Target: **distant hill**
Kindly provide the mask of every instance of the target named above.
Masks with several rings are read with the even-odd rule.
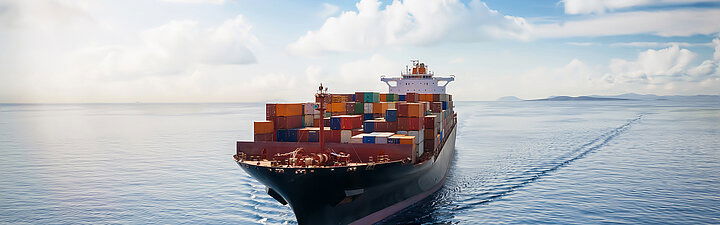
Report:
[[[607,101],[630,100],[657,100],[680,101],[716,101],[720,102],[720,95],[698,95],[686,96],[678,95],[666,96],[662,96],[651,94],[646,94],[626,93],[626,94],[603,96],[605,95],[594,95],[573,97],[569,96],[553,96],[546,98],[542,99],[526,100],[529,101]]]
[[[517,98],[519,97],[511,96],[506,96],[499,98],[495,101],[521,101],[524,99]]]
[[[600,97],[580,96],[576,97],[566,96],[556,96],[548,98],[542,99],[527,100],[530,101],[616,101],[629,100],[631,99],[618,98]]]
[[[597,97],[618,98],[622,98],[634,100],[661,100],[684,101],[720,101],[720,95],[676,95],[662,96],[651,94],[646,94],[626,93],[626,94],[606,96],[595,95],[591,95],[591,97]]]

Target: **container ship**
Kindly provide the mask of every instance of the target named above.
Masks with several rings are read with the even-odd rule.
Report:
[[[250,175],[266,186],[266,192],[281,204],[290,204],[299,224],[372,224],[380,221],[427,197],[441,188],[444,183],[454,152],[457,116],[453,109],[452,95],[446,94],[446,86],[454,80],[454,76],[437,77],[422,63],[414,59],[398,78],[381,76],[381,81],[388,85],[389,93],[367,92],[356,92],[352,94],[340,94],[330,93],[321,84],[313,102],[266,104],[266,121],[254,121],[254,141],[238,141],[234,158],[238,165]]]

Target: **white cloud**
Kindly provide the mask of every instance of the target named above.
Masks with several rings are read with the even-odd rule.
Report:
[[[649,49],[640,53],[633,59],[625,59],[613,58],[608,64],[600,65],[590,65],[578,59],[571,60],[568,64],[555,68],[541,67],[533,69],[517,75],[498,76],[485,78],[479,77],[474,86],[490,96],[498,97],[512,95],[527,99],[540,98],[556,95],[568,95],[572,96],[598,94],[647,93],[666,95],[684,94],[688,95],[701,94],[716,94],[720,92],[720,60],[716,58],[704,60],[697,65],[698,54],[678,46],[673,46],[661,49]],[[720,38],[716,38],[713,42],[717,48],[716,53],[720,52]]]
[[[662,83],[667,82],[668,77],[678,76],[682,76],[686,74],[690,64],[698,55],[686,49],[682,49],[677,46],[673,46],[664,49],[656,50],[651,49],[639,54],[636,60],[613,59],[609,66],[610,72],[607,79],[613,82],[633,82],[637,81],[651,83]]]
[[[118,98],[144,97],[148,99],[182,93],[189,93],[198,88],[181,83],[208,71],[233,65],[248,64],[256,61],[253,52],[260,44],[251,31],[251,27],[241,15],[216,25],[202,26],[196,21],[175,21],[140,32],[118,30],[91,15],[95,2],[75,1],[1,1],[0,9],[0,59],[0,102],[57,102],[114,101]],[[221,75],[208,74],[202,78]],[[180,87],[188,89],[175,89]]]
[[[162,0],[160,1],[179,3],[186,3],[199,4],[203,3],[214,4],[221,4],[225,3],[225,0]]]
[[[605,76],[609,82],[636,82],[650,84],[668,84],[680,81],[695,82],[701,82],[709,80],[720,80],[720,52],[720,38],[715,38],[712,42],[715,48],[714,57],[703,61],[699,65],[693,66],[693,62],[697,59],[697,54],[687,49],[683,49],[676,45],[666,48],[658,50],[649,49],[643,52],[639,53],[637,58],[633,60],[613,59],[609,65],[609,71]]]
[[[678,42],[619,42],[615,43],[611,43],[610,46],[617,47],[641,47],[648,48],[669,47],[673,46],[688,47],[694,47],[698,46],[707,47],[713,47],[712,43],[698,43]]]
[[[688,36],[700,34],[708,35],[720,32],[720,27],[716,21],[720,21],[720,9],[682,9],[678,10],[674,10],[647,12],[636,12],[616,13],[597,16],[582,20],[568,21],[563,23],[543,24],[538,24],[533,27],[533,37],[541,38],[582,37],[613,36],[617,35],[650,34],[666,37],[679,36]]]
[[[259,45],[259,41],[251,32],[251,27],[241,15],[231,19],[227,20],[217,27],[206,28],[200,27],[196,21],[172,21],[164,25],[144,31],[139,34],[140,43],[127,45],[105,45],[83,48],[74,54],[74,66],[85,69],[79,72],[105,79],[132,79],[145,76],[182,75],[199,64],[220,65],[245,64],[256,62],[254,55],[250,49]]]
[[[577,46],[592,46],[597,45],[600,43],[590,42],[567,42],[566,44]]]
[[[713,39],[712,44],[713,42],[714,48],[714,60],[716,61],[720,61],[720,37]]]
[[[340,10],[341,9],[337,6],[332,4],[327,3],[323,3],[322,5],[322,9],[318,14],[319,17],[322,18],[326,18],[331,16],[335,16]]]
[[[719,2],[716,0],[561,0],[564,6],[564,10],[566,14],[579,14],[602,13],[615,10],[643,6],[673,5],[688,4],[707,2]]]
[[[458,41],[474,41],[499,38],[526,39],[529,26],[523,18],[507,16],[489,8],[482,2],[475,0],[466,5],[458,0],[439,0],[427,1],[417,0],[395,1],[383,8],[381,3],[376,0],[361,0],[356,6],[358,11],[344,11],[340,16],[328,18],[319,30],[309,32],[287,47],[292,53],[312,55],[329,51],[357,51],[392,45],[423,45],[451,40]]]

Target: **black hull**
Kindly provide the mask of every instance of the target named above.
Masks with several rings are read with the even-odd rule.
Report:
[[[419,164],[397,162],[370,166],[323,168],[283,168],[280,172],[278,169],[237,162],[243,169],[268,187],[270,194],[275,196],[281,203],[284,199],[292,208],[299,224],[369,224],[374,223],[405,208],[437,191],[443,184],[453,156],[457,129],[453,128],[439,155],[435,158]]]

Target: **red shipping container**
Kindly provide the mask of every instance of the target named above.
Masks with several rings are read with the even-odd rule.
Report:
[[[434,113],[440,113],[442,110],[442,102],[432,102],[430,105],[430,111],[432,111]]]
[[[425,130],[424,128],[424,140],[434,140],[437,133],[437,129],[430,129],[426,128]]]
[[[424,121],[420,119],[422,118],[416,117],[409,117],[407,120],[408,126],[407,124],[408,130],[418,130],[423,129],[423,125]]]
[[[355,102],[347,102],[343,103],[345,104],[345,112],[347,112],[347,114],[354,114],[355,110]]]
[[[336,143],[340,143],[341,141],[341,130],[329,130],[330,134],[328,139],[327,142]]]
[[[437,148],[435,147],[438,147],[437,141],[433,139],[431,140],[424,140],[424,148],[425,152],[431,152]]]
[[[281,116],[279,117],[275,117],[275,129],[289,129],[298,128],[302,127],[302,116]]]
[[[330,121],[330,117],[326,117],[328,118],[324,118],[323,123],[324,121],[324,127],[325,127],[329,128],[331,123]]]
[[[273,121],[276,116],[276,104],[266,104],[266,120],[271,121]]]
[[[374,128],[376,132],[388,132],[387,123],[386,121],[378,121],[374,123]]]
[[[267,133],[265,134],[254,134],[254,141],[275,141],[275,133]]]
[[[397,116],[400,117],[408,117],[409,113],[408,112],[409,108],[407,104],[408,103],[399,103],[397,106]]]
[[[319,127],[321,119],[313,119],[313,126],[315,127]]]
[[[437,116],[435,115],[428,115],[424,117],[424,127],[427,128],[435,128],[435,125],[437,120]]]
[[[394,122],[386,122],[387,126],[387,132],[397,132],[398,130],[398,122],[396,121],[392,121]]]
[[[364,102],[364,93],[362,92],[355,92],[355,96],[356,102]]]
[[[344,130],[348,130],[360,128],[362,127],[362,119],[363,119],[361,115],[347,115],[340,118],[341,125],[341,129]]]
[[[408,118],[406,117],[399,117],[397,123],[397,130],[404,131],[405,131],[409,130],[408,123]]]
[[[418,102],[419,98],[419,97],[418,93],[414,93],[410,92],[406,94],[406,102],[414,102],[412,103]]]
[[[433,100],[433,102],[437,102],[441,101],[440,98],[441,94],[433,94],[432,102]]]

